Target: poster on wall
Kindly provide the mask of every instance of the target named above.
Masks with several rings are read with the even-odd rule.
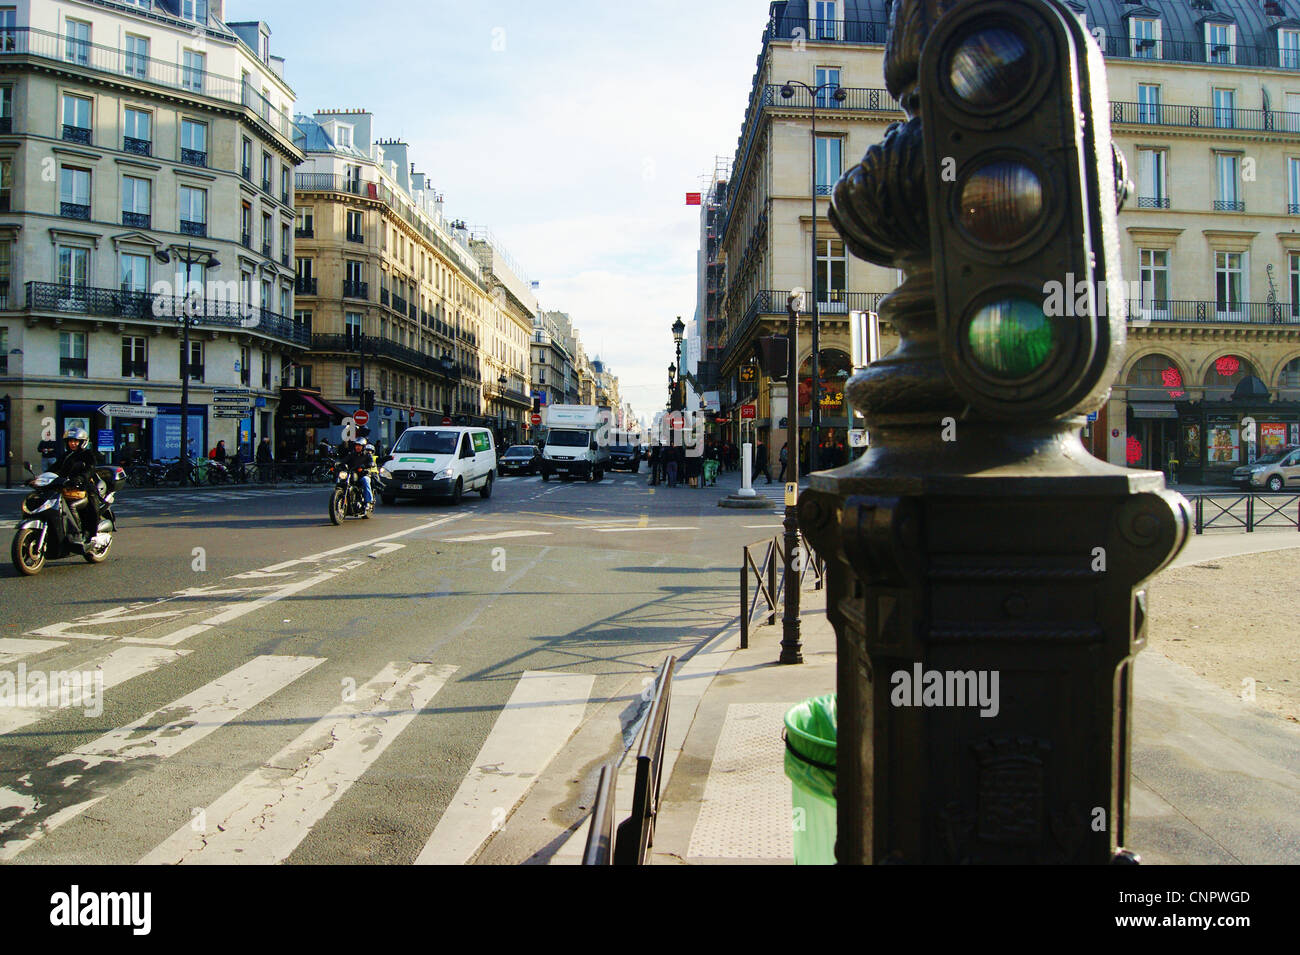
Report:
[[[1300,423],[1289,423],[1289,445],[1300,445]]]
[[[1211,424],[1208,439],[1208,464],[1236,464],[1240,459],[1239,430],[1236,426],[1224,424]]]
[[[1184,466],[1199,466],[1201,462],[1202,428],[1199,421],[1184,419],[1182,431],[1183,435],[1182,459]]]
[[[90,428],[90,423],[89,418],[83,417],[65,417],[64,422],[64,432],[75,429],[81,429],[85,431],[89,434]]]
[[[1279,450],[1286,444],[1287,428],[1286,423],[1260,423],[1259,429],[1261,453],[1267,455]]]

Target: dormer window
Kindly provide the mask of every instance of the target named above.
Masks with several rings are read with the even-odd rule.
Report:
[[[1235,64],[1236,42],[1235,24],[1223,22],[1206,22],[1205,27],[1206,61],[1210,63]]]
[[[347,148],[351,148],[352,142],[352,127],[345,125],[337,125],[335,138],[337,146]]]
[[[1161,22],[1157,17],[1129,17],[1129,35],[1132,52],[1132,56],[1139,58],[1160,58]]]
[[[206,24],[208,19],[208,5],[207,0],[181,0],[180,8],[182,18],[195,22]]]
[[[1300,29],[1278,29],[1279,64],[1282,68],[1291,69],[1300,69]]]

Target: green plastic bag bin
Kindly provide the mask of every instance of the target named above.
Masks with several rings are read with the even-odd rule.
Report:
[[[836,776],[837,709],[835,693],[804,700],[785,714],[785,745],[784,770],[792,784],[794,862],[798,865],[836,864],[835,847],[837,829],[835,788]]]

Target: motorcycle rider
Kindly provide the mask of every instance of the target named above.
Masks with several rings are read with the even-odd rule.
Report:
[[[83,539],[87,542],[97,534],[101,515],[99,492],[94,469],[101,463],[97,452],[89,446],[87,430],[77,427],[66,429],[63,438],[65,453],[53,466],[54,473],[69,481],[69,486],[78,487],[86,491],[88,517],[83,523]]]
[[[373,465],[373,458],[362,443],[355,438],[344,438],[339,447],[339,462],[357,475],[357,479],[361,487],[365,506],[370,507],[373,503],[373,495],[371,487],[369,472]],[[357,438],[365,438],[369,432],[363,428],[358,431]]]

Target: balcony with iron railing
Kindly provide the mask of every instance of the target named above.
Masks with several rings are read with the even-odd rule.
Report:
[[[91,207],[88,203],[60,202],[60,214],[62,217],[85,220],[91,219]]]
[[[762,316],[786,316],[786,303],[790,292],[777,290],[760,290],[753,298],[740,319],[728,333],[723,353],[730,354],[732,349],[740,345]],[[846,318],[850,311],[875,311],[880,300],[887,292],[852,292],[833,290],[827,294],[827,300],[818,303],[819,319],[842,316]],[[809,317],[806,312],[800,312],[801,323]]]
[[[368,283],[364,281],[345,279],[343,283],[343,296],[349,298],[368,299]]]
[[[134,228],[151,229],[151,216],[149,213],[140,213],[128,211],[122,211],[122,225]]]
[[[182,219],[179,222],[179,230],[181,234],[198,237],[206,237],[207,233],[207,223],[203,221],[198,221]]]
[[[1138,300],[1129,300],[1127,304],[1129,325],[1170,324],[1282,325],[1300,326],[1300,302],[1255,302],[1200,300],[1149,300],[1144,303]]]
[[[206,167],[208,154],[206,150],[196,150],[183,147],[180,151],[180,163],[197,167]]]
[[[318,279],[313,276],[309,277],[297,276],[295,280],[295,294],[314,296],[318,294]]]
[[[91,129],[83,127],[67,124],[63,124],[62,129],[62,140],[72,142],[84,145],[91,145],[92,141],[92,134]]]
[[[306,345],[309,334],[291,319],[267,309],[224,300],[201,300],[194,304],[184,297],[158,295],[153,292],[65,285],[59,283],[27,282],[25,308],[30,311],[101,318],[131,319],[165,326],[178,324],[188,312],[193,311],[188,324],[200,327],[236,329],[279,339],[297,345]]]
[[[434,373],[449,382],[459,381],[458,369],[454,362],[450,364],[450,372],[440,358],[383,338],[365,337],[362,343],[367,358],[384,358],[393,360],[419,370]],[[310,336],[311,351],[352,355],[360,352],[356,338],[350,335],[317,333]]]
[[[1280,49],[1275,35],[1270,33],[1274,43],[1267,45],[1231,44],[1210,44],[1201,39],[1183,41],[1163,39],[1136,38],[1120,34],[1103,36],[1101,42],[1103,53],[1109,58],[1209,65],[1221,67],[1267,68],[1300,71],[1300,52]]]
[[[132,53],[118,48],[76,40],[49,31],[28,27],[9,27],[4,29],[0,50],[0,61],[10,58],[28,57],[115,77],[128,77],[131,83],[147,83],[158,87],[246,106],[256,120],[289,141],[293,141],[297,128],[286,114],[276,108],[258,91],[240,80],[186,67],[179,63]]]
[[[124,136],[123,141],[123,151],[125,152],[147,157],[151,155],[152,144],[150,140],[134,138],[135,137]]]
[[[1221,106],[1199,106],[1111,101],[1111,121],[1113,125],[1154,126],[1219,130],[1229,133],[1240,131],[1267,131],[1300,133],[1300,113],[1274,110],[1250,109]]]

